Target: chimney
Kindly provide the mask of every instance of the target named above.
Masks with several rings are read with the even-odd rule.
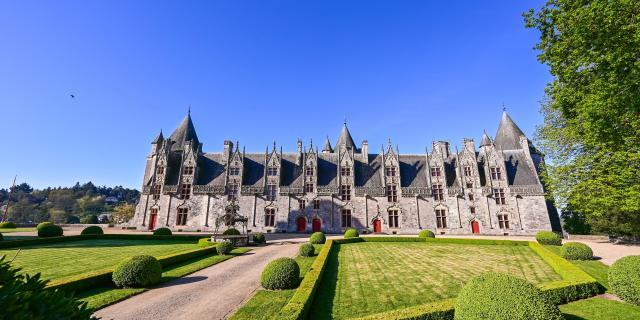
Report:
[[[231,153],[233,150],[233,145],[232,141],[228,140],[225,140],[224,143],[224,152],[223,150],[224,155],[227,160],[227,162],[230,157]]]
[[[363,162],[368,164],[368,141],[366,140],[364,140],[361,145],[361,154],[363,161]]]

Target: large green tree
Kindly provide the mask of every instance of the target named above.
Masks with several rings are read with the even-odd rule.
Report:
[[[535,47],[540,51],[539,60],[548,66],[554,80],[546,87],[546,99],[542,107],[544,122],[537,132],[540,145],[549,160],[546,181],[553,193],[561,203],[584,215],[595,230],[617,235],[640,236],[640,1],[624,0],[550,0],[542,8],[525,13],[526,26],[540,31],[540,41]]]

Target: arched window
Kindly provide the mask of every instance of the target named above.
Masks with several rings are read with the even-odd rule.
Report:
[[[447,228],[446,210],[444,209],[436,209],[435,212],[436,216],[437,228]]]
[[[275,225],[275,208],[268,208],[266,209],[265,210],[265,226],[268,227],[274,227]]]

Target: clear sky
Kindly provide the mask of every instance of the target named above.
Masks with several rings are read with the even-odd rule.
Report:
[[[249,151],[261,152],[275,141],[286,150],[295,151],[297,138],[321,144],[327,135],[335,143],[345,117],[356,144],[367,138],[371,152],[378,152],[390,137],[403,153],[421,153],[436,140],[449,140],[455,147],[465,137],[475,138],[478,143],[484,129],[493,137],[505,102],[509,114],[530,138],[542,118],[538,111],[546,83],[551,80],[546,67],[536,61],[537,31],[525,29],[521,13],[530,8],[540,6],[542,1],[185,1],[20,1],[0,1],[0,137],[0,187],[9,187],[14,175],[35,187],[71,185],[78,181],[140,188],[145,161],[152,140],[162,128],[167,135],[179,124],[191,104],[192,118],[205,151],[221,152],[224,139],[238,140]]]

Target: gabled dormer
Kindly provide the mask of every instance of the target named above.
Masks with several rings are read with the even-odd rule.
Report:
[[[265,165],[265,184],[274,184],[279,185],[280,183],[281,166],[282,162],[282,156],[276,150],[276,143],[274,142],[272,151],[267,155]]]
[[[460,182],[463,190],[472,190],[480,187],[480,179],[478,167],[478,163],[474,140],[472,139],[464,139],[462,151],[458,155],[459,172]]]
[[[444,141],[434,141],[432,151],[428,158],[429,171],[428,173],[434,201],[444,201],[447,194],[447,180],[445,166],[445,161],[450,155],[449,143]]]
[[[498,149],[491,139],[484,133],[479,154],[480,162],[484,170],[486,185],[489,189],[485,193],[485,195],[492,197],[498,205],[506,204],[506,196],[508,184],[507,174],[503,152],[501,149]]]
[[[226,183],[225,187],[227,196],[229,200],[233,200],[237,198],[240,192],[240,187],[242,182],[242,178],[244,169],[244,148],[242,153],[239,150],[239,142],[237,142],[235,150],[233,150],[233,144],[228,140],[225,144],[225,151],[229,156],[225,171],[226,173]]]
[[[355,187],[355,168],[354,149],[350,149],[342,145],[338,151],[338,164],[337,173],[339,185],[340,190],[339,190],[341,199],[344,201],[351,201],[352,193]]]
[[[313,194],[317,193],[318,162],[318,156],[317,151],[314,151],[312,140],[308,150],[304,150],[303,162],[304,188],[304,192],[307,194]]]
[[[385,187],[385,192],[387,197],[387,201],[391,203],[395,203],[399,202],[400,184],[399,151],[397,148],[395,152],[389,139],[386,153],[383,146],[382,152],[383,156],[383,170],[384,174],[383,179]]]

